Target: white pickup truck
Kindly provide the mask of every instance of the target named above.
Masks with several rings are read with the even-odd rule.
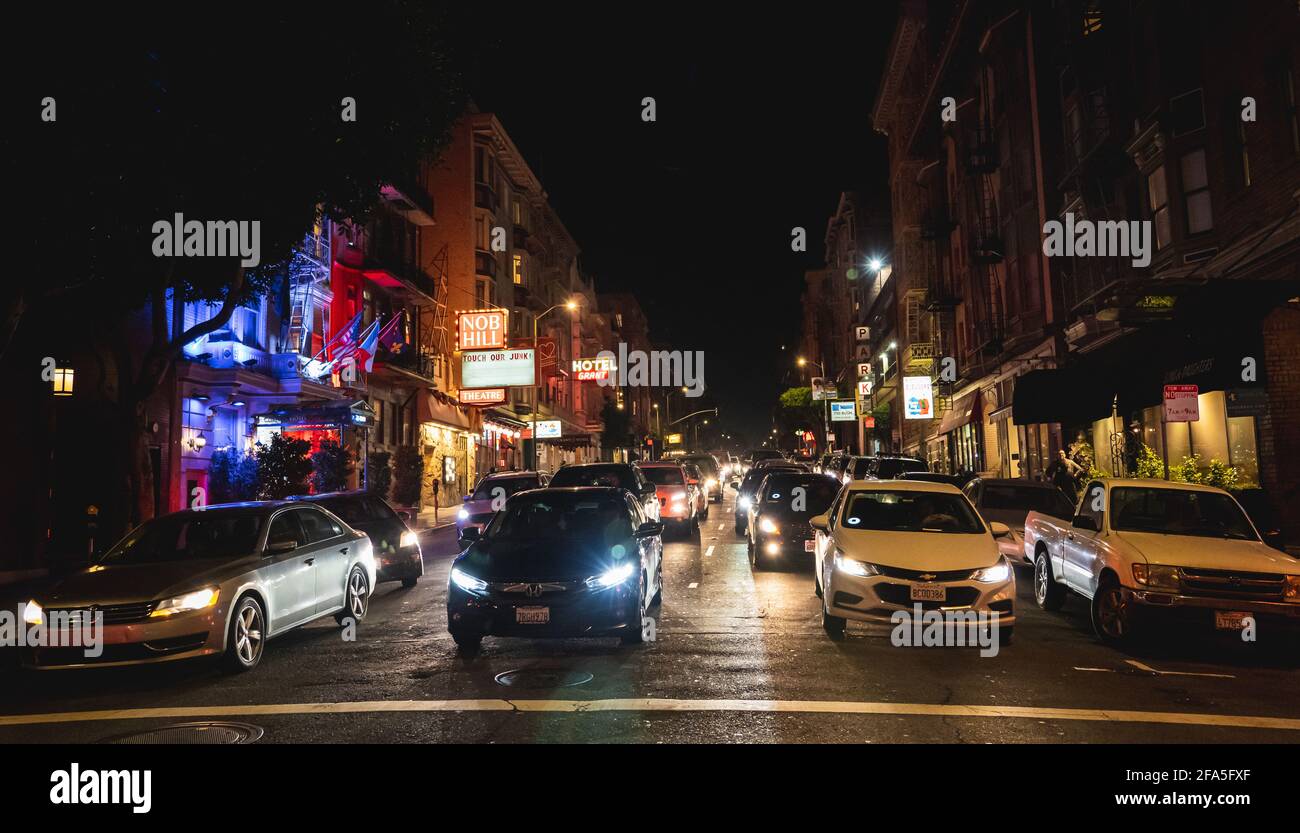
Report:
[[[1037,604],[1045,610],[1059,610],[1070,590],[1091,601],[1093,626],[1101,640],[1116,643],[1132,639],[1153,616],[1182,617],[1186,622],[1230,630],[1242,630],[1248,617],[1256,622],[1261,637],[1276,624],[1300,626],[1300,560],[1266,545],[1240,505],[1227,492],[1214,488],[1146,479],[1102,479],[1088,483],[1070,524],[1032,510],[1026,517],[1023,541],[1026,557],[1034,562],[1034,591]]]

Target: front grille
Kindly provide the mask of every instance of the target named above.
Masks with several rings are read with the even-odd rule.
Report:
[[[498,581],[489,583],[489,590],[494,597],[504,601],[527,602],[548,599],[563,598],[567,593],[585,586],[582,582],[566,580],[538,581]]]
[[[1185,594],[1191,596],[1213,597],[1257,601],[1282,601],[1285,587],[1285,575],[1279,574],[1239,572],[1200,568],[1182,568],[1182,587]]]
[[[973,571],[969,570],[934,571],[913,570],[880,565],[876,565],[881,574],[888,577],[902,579],[910,581],[929,581],[954,582],[970,580]]]
[[[126,624],[146,620],[154,606],[155,602],[139,602],[124,604],[70,608],[56,608],[47,610],[47,617],[51,622],[56,614],[63,616],[71,627],[92,622],[96,613],[102,613],[104,625]]]
[[[947,598],[944,602],[928,601],[914,602],[910,596],[910,586],[886,583],[876,585],[874,589],[881,600],[889,603],[907,607],[920,604],[924,610],[970,606],[978,599],[979,593],[978,588],[968,587],[948,587],[947,592]]]

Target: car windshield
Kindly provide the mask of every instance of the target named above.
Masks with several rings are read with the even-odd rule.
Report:
[[[348,497],[346,498],[328,498],[312,502],[327,509],[350,525],[372,521],[396,519],[396,513],[380,499],[373,497]]]
[[[1176,489],[1129,487],[1116,487],[1111,492],[1111,525],[1114,530],[1249,540],[1259,540],[1248,519],[1234,500],[1226,494]]]
[[[833,501],[838,491],[838,484],[821,475],[782,475],[768,477],[760,498],[765,511],[787,517],[804,519],[824,513]]]
[[[881,480],[896,479],[901,472],[921,471],[928,471],[928,466],[924,461],[913,459],[881,458],[876,469],[875,476]]]
[[[249,511],[227,512],[205,510],[201,512],[183,512],[157,518],[140,525],[111,549],[102,559],[105,564],[140,564],[236,557],[255,553],[263,514]]]
[[[712,457],[704,456],[694,456],[683,458],[683,462],[691,463],[699,467],[702,473],[710,477],[716,476],[718,472],[718,467]]]
[[[540,492],[534,495],[525,495],[509,502],[504,510],[498,512],[483,534],[483,538],[494,541],[529,541],[541,539],[582,539],[613,544],[631,537],[633,532],[630,513],[625,499],[617,494],[597,494]]]
[[[490,500],[499,495],[509,498],[517,492],[540,487],[538,476],[533,476],[505,477],[489,477],[481,481],[471,496],[471,500]],[[498,489],[503,491],[498,493]]]
[[[751,469],[746,475],[740,486],[739,492],[743,494],[751,494],[755,492],[761,484],[764,478],[776,472],[785,471],[796,471],[791,467],[783,467],[779,466],[755,469]]]
[[[549,484],[553,487],[604,486],[624,488],[635,491],[636,483],[630,467],[620,465],[612,466],[573,466],[561,468],[552,478]]]
[[[1074,507],[1070,500],[1057,489],[1053,488],[1003,484],[986,483],[981,487],[980,498],[980,508],[986,510],[1034,511],[1067,520],[1072,517]]]
[[[648,466],[641,469],[647,480],[656,485],[669,486],[684,486],[683,470],[677,466],[669,467]]]
[[[846,502],[840,522],[845,528],[859,530],[973,534],[984,532],[984,525],[962,495],[934,492],[906,490],[892,491],[872,490],[854,492]]]

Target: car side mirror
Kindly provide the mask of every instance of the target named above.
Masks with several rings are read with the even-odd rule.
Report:
[[[467,494],[466,494],[462,496],[462,502],[469,502],[471,499],[471,495]]]
[[[994,538],[1004,538],[1010,536],[1011,532],[1010,528],[1004,523],[994,521],[989,523],[990,530]]]
[[[739,491],[740,485],[738,481],[731,481],[729,485],[731,489]]]
[[[636,530],[634,534],[636,538],[641,538],[652,537],[662,535],[665,527],[663,523],[648,521],[639,526]]]
[[[825,514],[821,514],[811,518],[809,522],[813,528],[822,531],[828,531],[829,523],[829,515]]]
[[[1263,541],[1268,546],[1285,552],[1284,535],[1280,529],[1275,529],[1263,533]]]
[[[1071,524],[1077,529],[1093,531],[1099,531],[1099,527],[1095,519],[1090,516],[1080,515],[1076,515]]]
[[[287,538],[283,538],[268,542],[266,549],[266,554],[280,554],[294,551],[299,547],[298,543],[295,539]]]

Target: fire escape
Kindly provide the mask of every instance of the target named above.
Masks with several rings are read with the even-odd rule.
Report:
[[[996,187],[993,177],[998,168],[998,148],[985,110],[981,125],[970,135],[966,158],[973,213],[971,247],[973,297],[968,307],[972,316],[970,352],[979,363],[1001,354],[1003,342],[1003,307],[996,266],[1003,261],[1005,249],[1002,234]],[[984,101],[990,100],[985,90]]]
[[[329,298],[330,264],[331,255],[329,221],[322,217],[294,253],[289,269],[288,288],[289,312],[286,329],[282,334],[286,352],[292,351],[308,357],[312,356],[313,310],[316,301],[327,302]]]

